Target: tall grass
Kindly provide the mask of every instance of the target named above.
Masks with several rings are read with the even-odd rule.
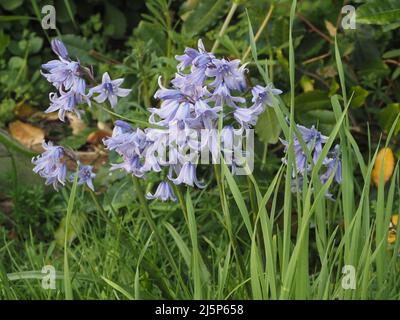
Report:
[[[92,194],[95,205],[89,211],[89,220],[98,222],[85,223],[82,231],[76,233],[76,240],[71,243],[67,241],[69,228],[79,213],[73,209],[86,204],[87,193],[78,193],[74,181],[66,210],[66,226],[64,248],[59,248],[56,243],[46,244],[36,241],[32,235],[23,248],[10,241],[4,239],[0,248],[0,294],[1,298],[70,299],[143,299],[147,298],[200,299],[399,299],[400,283],[398,253],[399,239],[390,249],[387,244],[388,227],[391,214],[398,210],[399,186],[399,165],[396,163],[394,174],[387,186],[381,175],[375,198],[371,181],[371,174],[379,146],[371,157],[365,158],[351,133],[348,118],[348,110],[351,100],[347,95],[341,55],[335,40],[334,54],[343,94],[332,96],[331,103],[336,119],[336,123],[317,163],[313,165],[310,179],[303,179],[303,192],[292,193],[292,173],[295,166],[293,146],[293,137],[297,130],[294,124],[295,66],[292,31],[297,3],[293,0],[290,15],[289,52],[290,101],[288,108],[280,98],[273,98],[273,109],[289,146],[287,166],[282,164],[266,186],[264,180],[251,174],[245,179],[233,175],[224,163],[214,167],[215,188],[211,185],[204,191],[176,189],[180,205],[159,206],[144,199],[144,186],[134,177],[131,201],[122,214],[113,207],[113,199]],[[342,153],[343,182],[335,191],[335,201],[325,200],[325,192],[332,187],[333,177],[323,186],[318,178],[323,159],[336,141],[340,143]],[[57,290],[42,290],[37,270],[50,263],[57,269]],[[249,18],[249,35],[252,59],[266,84],[270,82],[267,66],[259,62],[251,23]],[[355,289],[347,289],[342,285],[343,267],[349,265],[355,268]],[[387,147],[393,134],[397,118],[385,142]],[[298,190],[300,181],[296,176]]]

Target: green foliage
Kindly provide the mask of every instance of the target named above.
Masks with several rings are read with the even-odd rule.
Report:
[[[339,17],[342,5],[341,1],[237,1],[238,6],[222,37],[218,36],[233,2],[218,0],[81,1],[55,0],[58,30],[42,30],[40,8],[49,1],[4,0],[0,3],[0,298],[19,299],[256,299],[399,299],[399,238],[394,244],[387,244],[389,217],[400,209],[398,163],[390,181],[384,187],[382,178],[378,187],[371,185],[371,176],[377,151],[383,146],[392,146],[396,155],[399,139],[400,87],[399,15],[398,0],[386,0],[348,3],[357,6],[357,29],[341,30]],[[158,177],[151,175],[140,182],[120,172],[108,173],[109,166],[96,161],[96,193],[75,184],[57,193],[30,180],[24,170],[31,171],[30,158],[35,154],[10,137],[6,131],[8,123],[21,116],[15,110],[26,102],[36,112],[22,119],[46,128],[46,137],[66,147],[84,152],[104,151],[100,145],[88,145],[86,136],[99,128],[112,127],[112,121],[121,115],[142,127],[146,122],[149,108],[159,103],[153,98],[159,75],[166,86],[176,67],[175,54],[181,54],[185,47],[195,47],[200,37],[210,51],[218,37],[219,44],[215,55],[229,59],[244,59],[247,64],[249,86],[273,84],[284,91],[260,117],[256,126],[254,173],[248,176],[233,176],[226,165],[202,166],[198,173],[208,184],[205,190],[175,188],[179,201],[175,203],[146,201],[143,196],[158,184]],[[41,112],[47,108],[50,87],[40,75],[40,64],[54,58],[49,47],[49,38],[61,35],[71,55],[94,67],[98,80],[106,70],[114,77],[124,77],[133,94],[119,101],[117,108],[111,112],[96,104],[86,110],[84,120],[86,128],[78,135],[71,135],[70,123],[58,124],[45,118]],[[306,126],[314,125],[330,138],[322,152],[326,155],[331,145],[339,143],[342,151],[343,183],[336,187],[331,186],[333,177],[323,186],[318,179],[323,163],[309,161],[311,179],[303,181],[303,193],[293,191],[292,181],[294,152],[289,149],[288,166],[281,165],[282,149],[278,137],[292,141],[293,121]],[[44,291],[36,277],[44,264],[53,264],[57,271],[57,290]],[[341,267],[355,265],[357,286],[355,290],[343,290]],[[266,25],[256,37],[273,3],[274,7]],[[328,187],[336,201],[327,200],[324,195]],[[118,162],[115,154],[109,153],[109,163]]]
[[[400,21],[400,4],[398,0],[373,0],[360,6],[357,11],[357,21],[358,23],[383,25],[398,22]]]

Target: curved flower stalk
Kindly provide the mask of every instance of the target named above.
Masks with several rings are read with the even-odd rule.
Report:
[[[245,91],[247,87],[245,76],[247,65],[241,65],[240,60],[217,59],[214,55],[206,51],[203,42],[199,40],[197,49],[186,48],[183,55],[175,56],[179,63],[170,88],[164,87],[160,76],[159,88],[153,97],[161,101],[160,107],[150,108],[149,124],[160,126],[160,129],[148,128],[142,130],[133,128],[126,122],[116,121],[112,136],[103,140],[107,149],[116,151],[121,157],[122,162],[112,165],[111,170],[121,169],[138,177],[144,177],[146,173],[166,171],[169,182],[162,181],[153,195],[149,193],[147,199],[176,200],[169,183],[182,184],[202,188],[206,185],[197,178],[197,171],[200,155],[211,154],[212,161],[218,161],[221,149],[226,157],[231,159],[227,163],[234,174],[238,162],[233,159],[236,154],[244,155],[240,144],[233,141],[245,131],[255,125],[259,116],[267,106],[272,107],[272,95],[282,94],[282,90],[274,89],[271,84],[264,87],[258,85],[252,89],[252,107],[246,107]],[[97,98],[103,100],[107,99],[105,91],[111,84],[107,82],[91,90],[100,94]],[[219,119],[223,119],[223,127],[219,128]]]
[[[102,103],[107,99],[110,103],[111,107],[115,108],[118,98],[127,96],[131,90],[120,88],[124,80],[123,78],[112,80],[107,72],[102,75],[102,83],[89,89],[86,80],[87,77],[93,84],[94,77],[90,68],[82,66],[80,62],[71,59],[65,46],[61,40],[57,39],[53,39],[51,43],[51,47],[54,53],[58,56],[58,60],[52,60],[42,65],[42,69],[41,74],[58,90],[49,94],[50,106],[44,111],[47,113],[58,111],[58,116],[60,120],[64,122],[66,113],[73,113],[80,118],[83,111],[77,108],[79,105],[84,104],[91,106],[91,97],[97,102]],[[43,147],[45,151],[39,156],[32,159],[33,164],[35,164],[33,171],[46,179],[46,184],[52,184],[57,191],[58,189],[66,183],[68,172],[64,157],[68,157],[75,161],[76,158],[60,146],[54,146],[52,142],[47,143],[43,142]],[[83,165],[78,161],[75,162],[78,168],[78,185],[86,184],[92,190],[94,191],[93,180],[95,176],[92,166]],[[129,152],[130,157],[128,161],[119,167],[125,167],[133,172],[137,161]],[[71,181],[74,179],[75,173],[73,173],[68,177]],[[111,145],[111,149],[117,149]],[[97,96],[93,97],[94,94],[98,94]]]
[[[328,141],[328,137],[324,135],[313,126],[310,129],[296,124],[297,129],[300,134],[306,150],[304,150],[298,136],[293,136],[293,147],[295,158],[297,174],[299,175],[299,184],[300,192],[302,192],[302,183],[304,176],[311,174],[312,166],[307,161],[307,151],[312,155],[312,160],[314,164],[319,160],[324,144]],[[339,145],[335,145],[332,151],[329,152],[327,157],[323,161],[322,163],[325,168],[325,172],[319,177],[322,184],[326,184],[329,178],[334,174],[334,180],[340,185],[342,178],[341,153],[339,149]],[[296,172],[294,168],[293,173],[292,192],[297,192],[296,181]],[[288,151],[288,142],[284,140],[280,139],[282,144],[285,146],[284,151],[286,155]],[[329,199],[333,199],[332,194],[328,192],[324,195]],[[286,156],[281,160],[287,164]]]

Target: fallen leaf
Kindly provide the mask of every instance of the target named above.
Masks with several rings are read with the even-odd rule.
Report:
[[[325,26],[327,30],[331,37],[335,37],[337,32],[336,28],[330,21],[326,20],[324,20],[325,24]]]
[[[101,130],[107,131],[111,133],[110,134],[112,133],[112,129],[105,123],[100,121],[98,121],[97,124],[98,129]]]
[[[103,139],[107,137],[111,136],[111,134],[109,131],[103,130],[99,130],[92,132],[88,135],[87,139],[87,143],[93,144],[95,145],[102,144]]]
[[[43,129],[21,121],[17,120],[9,124],[9,130],[11,135],[18,141],[22,144],[30,148],[36,145],[41,144],[45,137],[45,133]]]
[[[28,104],[24,102],[25,103],[19,103],[14,110],[15,113],[18,117],[23,118],[27,118],[29,117],[37,111],[34,108]]]

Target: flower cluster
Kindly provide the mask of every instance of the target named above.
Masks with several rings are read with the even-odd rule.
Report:
[[[86,83],[83,77],[83,69],[78,61],[71,60],[64,44],[59,39],[54,39],[51,43],[52,51],[58,56],[58,60],[52,60],[42,65],[43,70],[42,75],[59,91],[50,93],[49,98],[51,102],[49,108],[45,111],[46,113],[58,111],[58,116],[61,121],[65,121],[65,116],[66,112],[73,112],[80,118],[81,112],[77,109],[77,105],[85,102],[89,104],[90,102],[86,94]]]
[[[68,175],[68,171],[66,163],[66,159],[70,158],[74,161],[74,157],[61,146],[54,146],[50,140],[47,144],[45,141],[42,145],[45,151],[39,156],[33,158],[32,162],[35,166],[33,171],[46,179],[46,185],[52,184],[55,190],[59,190],[60,186],[64,186]],[[78,185],[86,184],[90,189],[94,190],[92,179],[96,176],[92,171],[92,167],[90,166],[81,165],[79,161],[77,161],[78,169]],[[74,181],[75,173],[72,173],[69,177],[70,181]]]
[[[240,60],[229,61],[224,59],[218,59],[211,53],[206,51],[201,40],[199,40],[197,49],[186,48],[183,55],[175,56],[179,62],[175,76],[171,81],[171,88],[166,88],[160,76],[159,81],[159,88],[153,97],[161,101],[160,108],[150,108],[149,122],[152,126],[143,130],[135,129],[125,122],[116,120],[112,136],[103,141],[107,149],[116,151],[122,158],[122,163],[112,165],[111,170],[122,169],[139,177],[143,177],[148,171],[159,172],[163,170],[167,173],[168,180],[163,181],[158,187],[154,195],[148,194],[149,199],[157,198],[163,201],[176,199],[169,182],[191,186],[204,187],[197,177],[196,171],[199,158],[199,154],[210,153],[213,159],[219,158],[220,152],[220,142],[226,151],[225,155],[236,152],[241,153],[240,147],[235,141],[235,137],[241,135],[243,131],[255,125],[260,114],[264,111],[266,106],[272,106],[272,95],[278,95],[283,91],[273,88],[271,84],[264,87],[258,85],[251,90],[252,96],[252,107],[246,107],[245,91],[247,87],[245,75],[247,70],[245,65],[241,65]],[[236,164],[234,160],[228,163],[234,173]],[[218,127],[221,119],[224,126]],[[201,134],[201,143],[197,140]]]
[[[119,88],[124,79],[111,80],[107,72],[103,74],[102,83],[92,88],[87,93],[87,84],[85,78],[94,79],[91,69],[82,66],[80,62],[72,60],[63,42],[58,39],[53,39],[51,45],[53,52],[58,56],[58,60],[52,60],[42,65],[43,70],[42,75],[59,91],[50,93],[49,98],[51,102],[49,108],[44,112],[48,113],[58,111],[59,119],[64,122],[66,112],[70,112],[75,114],[80,118],[82,111],[77,108],[77,106],[84,103],[91,105],[90,99],[94,93],[99,95],[93,98],[96,102],[101,103],[108,99],[113,109],[116,105],[118,96],[121,97],[127,96],[131,90]]]
[[[295,156],[295,168],[293,171],[293,178],[296,177],[296,170],[300,181],[299,186],[301,192],[303,176],[311,174],[312,166],[307,161],[307,151],[311,154],[314,165],[319,159],[324,145],[327,141],[328,137],[324,135],[313,126],[310,129],[300,125],[296,125],[298,131],[302,138],[303,146],[301,143],[298,136],[293,137],[293,148]],[[322,184],[327,183],[328,179],[333,175],[336,182],[340,184],[342,180],[341,159],[341,154],[339,150],[339,145],[335,145],[334,149],[328,153],[328,156],[323,160],[322,164],[326,169],[324,173],[319,177]],[[282,144],[286,147],[284,149],[285,155],[288,151],[288,141],[283,140],[281,139]],[[292,192],[296,192],[296,180],[294,178]],[[327,191],[326,197],[332,199],[332,195]],[[286,157],[281,160],[285,163],[287,163]],[[302,149],[304,146],[307,150]]]
[[[63,42],[58,39],[53,39],[51,43],[52,50],[58,57],[58,59],[49,61],[41,66],[43,70],[42,75],[58,90],[49,94],[50,106],[44,111],[47,113],[58,111],[58,116],[61,121],[65,122],[65,116],[67,112],[73,113],[80,118],[82,111],[77,108],[80,104],[86,103],[91,107],[91,98],[98,103],[102,103],[108,100],[112,108],[116,106],[118,97],[125,97],[130,93],[130,89],[119,88],[125,79],[120,78],[112,80],[107,72],[102,75],[102,83],[89,88],[86,81],[87,77],[92,82],[94,82],[94,77],[90,68],[82,66],[80,62],[72,60]],[[66,153],[65,149],[59,146],[54,146],[50,141],[47,145],[44,141],[43,146],[45,152],[41,155],[31,160],[36,165],[33,170],[41,176],[46,178],[46,184],[52,184],[57,191],[61,185],[64,185],[67,178],[67,166],[62,160]],[[96,176],[92,171],[92,166],[83,165],[78,161],[75,162],[78,168],[78,184],[87,184],[90,189],[94,190],[92,179]],[[70,180],[74,179],[75,173],[70,174]],[[73,154],[71,158],[75,161]]]

